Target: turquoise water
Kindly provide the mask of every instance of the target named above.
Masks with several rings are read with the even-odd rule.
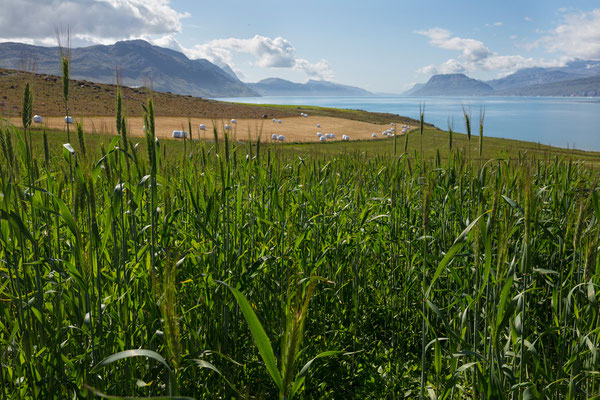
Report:
[[[454,130],[464,132],[465,128],[462,107],[470,108],[474,127],[479,124],[480,108],[485,107],[484,135],[530,141],[560,147],[600,151],[600,98],[562,98],[520,97],[391,97],[283,97],[263,96],[265,97],[231,98],[221,100],[260,104],[283,104],[306,105],[359,109],[375,112],[387,112],[419,119],[419,103],[425,104],[425,120],[443,129],[447,129],[449,119],[454,121]]]

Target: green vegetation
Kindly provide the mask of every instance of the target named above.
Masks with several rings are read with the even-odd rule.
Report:
[[[306,112],[313,116],[319,116],[339,118],[377,124],[388,124],[392,122],[403,124],[411,124],[415,125],[419,122],[409,117],[402,117],[398,115],[389,113],[377,113],[356,109],[344,109],[328,107],[301,105],[262,104],[238,103],[228,103],[242,106],[261,107],[267,109],[273,109],[284,110],[290,112]],[[426,124],[430,127],[433,125]]]
[[[565,151],[520,142],[487,138],[480,158],[469,160],[471,142],[464,135],[447,133],[424,127],[401,155],[394,156],[396,139],[318,144],[237,143],[215,131],[214,142],[155,140],[153,103],[145,103],[146,138],[138,143],[127,134],[127,123],[117,104],[119,135],[112,137],[86,134],[77,126],[77,144],[66,143],[65,133],[17,129],[4,123],[0,133],[0,398],[96,398],[100,395],[213,398],[420,398],[588,398],[600,395],[600,324],[596,293],[600,287],[600,197],[597,153]],[[25,111],[32,100],[22,102]]]

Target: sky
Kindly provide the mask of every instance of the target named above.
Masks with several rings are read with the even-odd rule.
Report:
[[[463,73],[478,79],[492,79],[505,76],[521,68],[539,66],[560,66],[573,59],[600,59],[600,0],[426,0],[414,1],[396,0],[344,1],[334,0],[306,1],[261,0],[0,0],[0,41],[14,41],[50,46],[57,45],[57,31],[64,32],[69,28],[72,47],[114,43],[119,40],[144,39],[154,44],[181,51],[190,58],[205,58],[219,66],[229,65],[243,81],[254,82],[272,76],[299,82],[315,79],[324,79],[385,93],[400,93],[418,82],[425,82],[435,73]]]

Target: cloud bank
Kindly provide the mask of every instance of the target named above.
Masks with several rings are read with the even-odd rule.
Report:
[[[431,45],[442,49],[456,51],[460,53],[456,58],[451,58],[439,65],[428,65],[419,69],[419,72],[430,75],[440,73],[469,73],[481,71],[488,71],[511,72],[523,68],[535,66],[554,66],[564,64],[564,60],[558,60],[548,61],[531,58],[527,58],[520,55],[500,55],[496,52],[492,52],[483,42],[473,39],[455,36],[448,30],[437,27],[424,31],[418,31],[415,33],[428,37]]]
[[[548,35],[543,37],[540,42],[548,51],[553,52],[561,53],[567,56],[586,59],[600,59],[600,9],[595,9],[589,12],[572,13],[563,15],[563,23],[558,26]]]
[[[180,13],[171,8],[168,0],[71,0],[65,1],[51,0],[47,1],[33,0],[0,0],[0,41],[23,41],[35,44],[56,44],[56,30],[70,28],[71,38],[80,43],[111,43],[120,39],[136,38],[145,35],[157,35],[172,34],[180,31],[182,27],[181,20],[190,14]]]
[[[188,49],[181,50],[192,58],[205,58],[217,64],[233,65],[233,53],[249,54],[254,57],[253,65],[263,68],[289,68],[304,72],[309,78],[326,79],[333,79],[333,72],[325,59],[312,63],[305,59],[297,57],[295,47],[287,40],[281,37],[272,38],[256,35],[254,37],[241,39],[235,38],[217,39],[204,44],[194,46]]]

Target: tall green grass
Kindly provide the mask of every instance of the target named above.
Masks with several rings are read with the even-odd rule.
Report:
[[[5,124],[1,127],[0,222],[0,398],[93,398],[96,393],[124,396],[187,396],[195,398],[411,398],[461,399],[466,398],[591,398],[600,395],[598,347],[600,330],[596,292],[600,283],[599,234],[600,207],[597,170],[569,160],[521,157],[517,160],[471,161],[460,149],[433,163],[418,157],[353,153],[295,155],[276,145],[237,143],[215,129],[215,141],[188,141],[184,158],[168,156],[169,141],[157,141],[154,128],[154,106],[150,98],[145,107],[146,140],[136,145],[127,135],[127,124],[121,115],[121,131],[102,150],[91,146],[82,130],[78,146],[66,144],[45,162],[41,146],[34,146],[30,163],[24,132]]]

